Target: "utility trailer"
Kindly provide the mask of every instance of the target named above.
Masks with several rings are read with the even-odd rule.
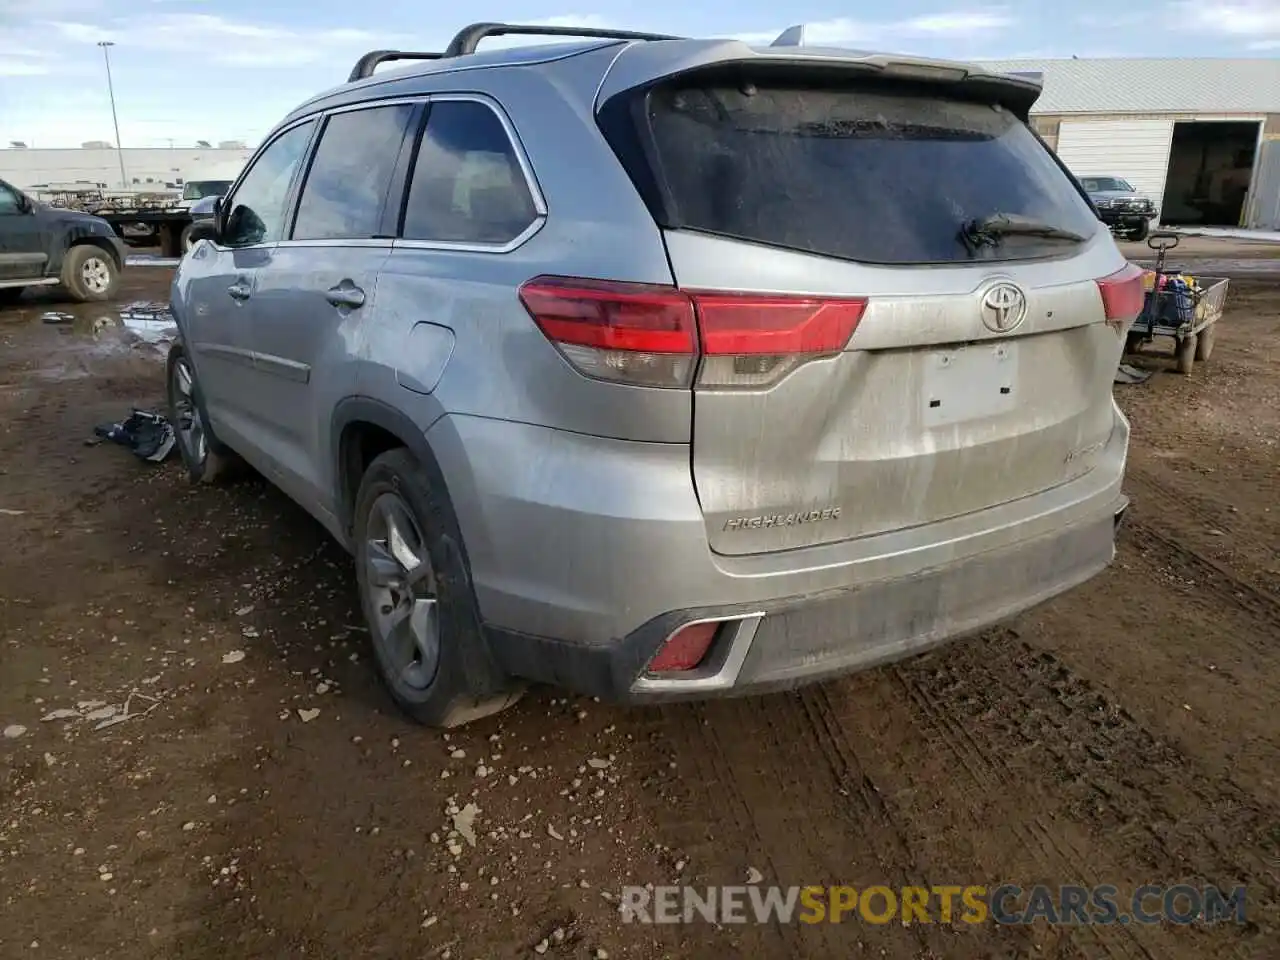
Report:
[[[144,203],[132,206],[105,205],[89,212],[107,221],[121,238],[132,246],[159,246],[164,257],[181,257],[189,245],[190,236],[193,220],[189,208],[170,205],[152,205]]]
[[[106,220],[126,243],[136,246],[159,246],[165,257],[181,257],[192,244],[193,205],[203,199],[225,195],[233,183],[232,179],[188,180],[180,197],[169,194],[131,194],[102,197],[97,205],[88,211]]]

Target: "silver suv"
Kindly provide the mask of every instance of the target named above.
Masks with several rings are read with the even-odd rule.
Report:
[[[358,62],[349,82],[300,106],[267,137],[176,274],[171,297],[182,336],[168,363],[170,399],[192,481],[214,481],[238,455],[303,505],[353,554],[377,666],[394,700],[419,722],[450,726],[508,705],[529,680],[612,699],[645,700],[779,689],[905,656],[999,621],[1093,577],[1112,560],[1129,430],[1110,391],[1128,325],[1142,307],[1142,274],[1127,264],[1076,182],[1025,123],[1039,86],[954,63],[799,46],[794,28],[773,45],[483,23],[463,30],[443,54],[375,51]],[[549,33],[579,40],[475,52],[484,37]],[[386,60],[421,62],[375,74]]]

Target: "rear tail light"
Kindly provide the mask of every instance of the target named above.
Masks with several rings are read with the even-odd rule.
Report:
[[[1144,281],[1145,271],[1136,265],[1129,262],[1122,270],[1096,281],[1102,300],[1106,322],[1120,333],[1126,332],[1130,324],[1142,311],[1145,299]]]
[[[807,361],[841,352],[853,333],[865,309],[866,300],[684,291],[672,287],[539,276],[520,287],[520,298],[540,328],[574,367],[587,376],[644,386],[687,387],[694,383],[717,387],[757,387],[770,385]]]
[[[701,664],[711,647],[721,624],[720,622],[700,622],[690,624],[679,630],[667,639],[647,668],[648,673],[660,673],[681,672],[693,670]]]

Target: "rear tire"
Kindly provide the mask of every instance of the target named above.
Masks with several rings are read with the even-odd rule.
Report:
[[[194,369],[181,343],[175,343],[169,351],[166,369],[169,421],[175,432],[176,445],[186,470],[189,482],[193,484],[210,484],[222,482],[232,477],[239,462],[232,452],[217,442],[208,429],[206,415]]]
[[[109,300],[114,296],[118,287],[120,271],[113,256],[98,246],[86,243],[71,247],[64,258],[61,275],[61,284],[74,299],[80,302],[99,302]]]
[[[25,291],[25,287],[9,287],[7,288],[0,288],[0,306],[12,305],[18,303]]]
[[[435,727],[456,727],[507,708],[519,698],[520,691],[492,665],[484,640],[480,617],[453,513],[442,491],[436,489],[422,466],[409,451],[400,447],[381,454],[369,466],[360,483],[354,507],[354,549],[361,602],[380,679],[398,708],[417,723]]]
[[[1197,349],[1198,337],[1192,334],[1178,342],[1175,351],[1175,361],[1177,373],[1188,375],[1192,372]]]
[[[1198,333],[1196,348],[1194,354],[1194,359],[1201,362],[1209,360],[1212,354],[1215,340],[1215,324],[1209,324]]]

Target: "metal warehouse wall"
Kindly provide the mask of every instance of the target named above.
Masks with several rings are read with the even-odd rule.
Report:
[[[105,183],[110,190],[120,187],[119,152],[113,149],[11,149],[0,149],[0,178],[20,188],[29,188],[38,183],[73,182],[78,180]],[[250,149],[186,149],[180,148],[126,149],[122,152],[130,188],[162,185],[177,179],[228,179],[238,174],[253,153]]]

